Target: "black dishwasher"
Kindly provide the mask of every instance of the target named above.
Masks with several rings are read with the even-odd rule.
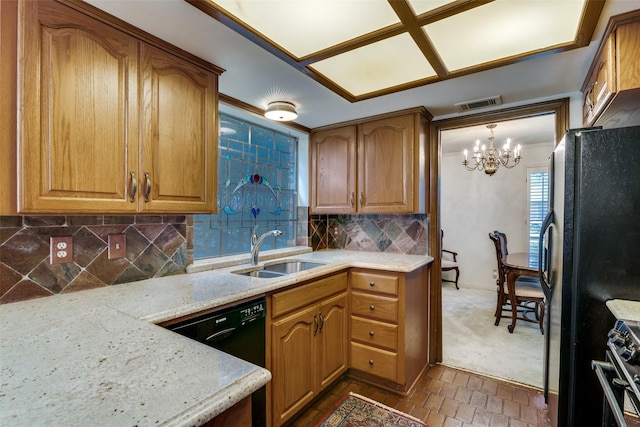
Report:
[[[265,368],[265,326],[266,306],[265,299],[262,298],[167,326],[168,329],[249,362]],[[266,387],[263,387],[252,394],[251,398],[252,410],[252,427],[262,427],[266,425]]]

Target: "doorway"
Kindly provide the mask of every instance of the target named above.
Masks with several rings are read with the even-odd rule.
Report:
[[[525,175],[524,159],[528,156],[532,160],[540,157],[537,147],[523,148],[522,161],[514,170],[503,171],[501,167],[496,174],[490,177],[479,171],[467,172],[461,164],[463,159],[462,149],[467,148],[471,151],[476,138],[488,137],[487,123],[498,123],[497,131],[501,126],[506,128],[520,120],[546,117],[551,137],[550,145],[541,156],[548,156],[554,145],[559,142],[568,126],[568,98],[505,110],[495,111],[433,122],[432,139],[438,143],[433,146],[431,166],[437,168],[431,176],[435,178],[431,187],[435,197],[431,198],[432,237],[431,248],[439,248],[440,242],[432,236],[441,229],[445,231],[445,248],[460,252],[459,263],[461,268],[460,291],[454,291],[453,296],[464,289],[483,290],[490,295],[492,307],[485,330],[493,332],[493,311],[495,307],[495,252],[491,252],[491,243],[487,235],[489,231],[501,228],[510,234],[508,247],[516,249],[528,242],[523,224],[509,225],[495,213],[487,213],[505,199],[513,203],[521,214],[505,213],[505,215],[524,217],[526,190],[523,177],[516,194],[506,194],[501,187],[507,185],[498,178],[500,173],[509,174],[515,172]],[[437,313],[434,320],[438,338],[436,345],[437,361],[447,363],[443,358],[443,346],[452,340],[460,341],[461,337],[443,334],[443,306],[450,308],[443,300],[443,294],[449,290],[445,286],[434,286],[432,307]],[[459,147],[445,147],[449,134],[469,132],[470,136],[462,139]],[[433,283],[441,283],[439,258],[434,264]],[[457,201],[452,202],[448,198],[447,193],[462,195]],[[453,181],[450,175],[455,169],[458,179]],[[506,328],[504,321],[498,328]],[[470,262],[469,266],[465,268],[465,261]],[[499,136],[496,131],[496,143]],[[479,298],[470,298],[473,302]]]

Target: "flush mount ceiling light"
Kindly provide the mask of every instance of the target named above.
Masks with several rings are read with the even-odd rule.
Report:
[[[296,119],[298,116],[295,107],[292,103],[284,101],[275,101],[268,104],[268,107],[264,114],[266,118],[273,120],[280,121],[290,121]]]

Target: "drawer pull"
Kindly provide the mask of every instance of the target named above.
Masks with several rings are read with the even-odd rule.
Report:
[[[369,360],[369,362],[368,362],[370,366],[373,366],[374,365],[374,361],[373,360]]]
[[[374,331],[370,331],[369,334],[372,338],[374,335]]]
[[[370,307],[369,307],[371,311],[374,311],[375,310],[375,306],[374,305],[370,305]]]
[[[370,287],[374,287],[375,286],[375,282],[374,281],[370,281],[372,282],[369,282]]]

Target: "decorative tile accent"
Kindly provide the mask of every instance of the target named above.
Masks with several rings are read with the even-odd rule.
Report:
[[[162,216],[0,216],[0,304],[112,285],[161,276],[185,273],[186,267],[193,259],[192,242],[187,242],[188,236],[193,236],[193,216],[180,215]],[[72,263],[51,265],[49,261],[49,236],[73,236],[74,250],[74,259]],[[126,234],[127,252],[126,258],[109,260],[107,247],[108,234]]]
[[[380,252],[400,253],[422,255],[428,255],[428,215],[422,214],[408,215],[312,215],[309,225],[309,236],[311,247],[315,250],[328,248]]]

